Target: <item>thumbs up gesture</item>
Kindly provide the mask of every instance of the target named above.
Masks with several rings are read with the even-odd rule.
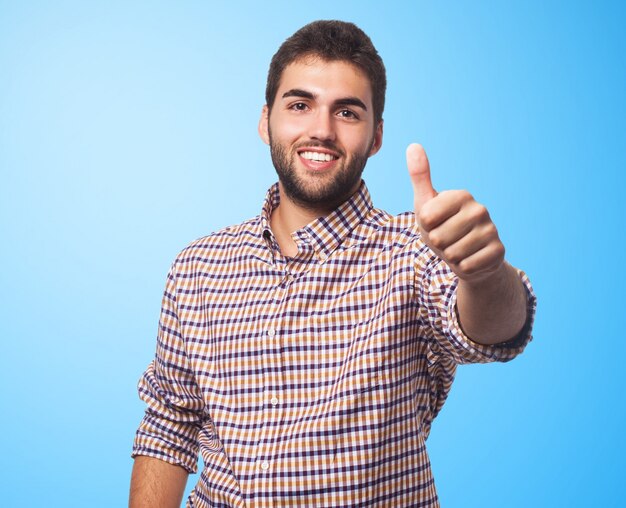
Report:
[[[423,147],[418,144],[411,144],[407,149],[407,165],[414,192],[414,202],[415,214],[424,242],[451,267],[460,279],[469,283],[480,282],[498,271],[503,266],[505,249],[499,237],[496,227],[492,221],[486,208],[474,200],[473,196],[465,190],[449,190],[438,193],[432,186],[429,163]]]

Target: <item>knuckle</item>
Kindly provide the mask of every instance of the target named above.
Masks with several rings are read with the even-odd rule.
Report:
[[[506,250],[504,246],[501,242],[497,242],[497,243],[494,247],[494,254],[497,260],[499,261],[503,260],[505,256]]]
[[[419,213],[417,218],[419,223],[424,229],[428,231],[432,228],[433,224],[433,216],[427,211],[421,210]]]
[[[476,220],[482,222],[488,221],[489,219],[489,213],[486,207],[480,203],[476,203],[476,205],[474,208],[473,214]]]
[[[459,268],[464,274],[469,275],[473,275],[476,271],[476,269],[475,264],[467,259],[463,259],[465,260],[461,260],[458,264]]]
[[[449,247],[442,252],[444,256],[447,261],[453,264],[459,264],[459,263],[462,259],[457,249],[455,249],[451,247]]]
[[[472,195],[469,191],[465,190],[457,190],[456,193],[458,197],[459,200],[464,203],[470,202],[474,200],[473,196]]]
[[[443,239],[440,233],[436,230],[429,233],[429,237],[431,245],[436,248],[440,249],[444,246],[443,243]]]
[[[489,238],[498,238],[498,232],[496,226],[491,222],[489,222],[485,227],[485,235]]]

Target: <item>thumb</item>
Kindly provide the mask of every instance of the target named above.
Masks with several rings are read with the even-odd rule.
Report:
[[[406,153],[408,171],[410,176],[414,192],[414,203],[416,214],[420,210],[423,205],[429,200],[435,197],[437,193],[432,185],[431,179],[429,161],[423,148],[420,144],[414,143],[408,146]]]

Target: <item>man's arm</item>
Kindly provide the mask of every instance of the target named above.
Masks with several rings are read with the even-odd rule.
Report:
[[[438,193],[432,187],[429,162],[421,145],[411,144],[407,150],[407,165],[413,186],[415,213],[423,240],[438,256],[446,262],[459,278],[457,293],[457,309],[460,323],[465,333],[476,342],[487,344],[501,343],[514,338],[522,331],[527,318],[527,298],[526,291],[516,270],[504,261],[505,250],[486,208],[480,204],[466,191],[446,191]]]
[[[136,433],[133,443],[132,455],[135,459],[132,474],[129,505],[133,508],[154,507],[179,507],[189,473],[197,471],[198,451],[199,447],[198,434],[204,420],[204,400],[187,353],[184,330],[181,325],[177,299],[177,271],[178,265],[176,260],[168,273],[160,313],[155,357],[140,379],[137,387],[140,398],[146,403],[147,409]]]
[[[132,473],[130,491],[129,508],[180,508],[181,503],[188,476],[187,471],[183,468],[152,457],[142,456],[136,456],[134,463]]]
[[[460,279],[457,291],[457,307],[460,323],[464,333],[476,342],[484,344],[495,344],[505,342],[518,336],[527,320],[527,294],[516,269],[504,262],[492,278],[473,284]]]

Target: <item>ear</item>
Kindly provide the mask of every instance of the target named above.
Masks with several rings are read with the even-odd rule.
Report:
[[[374,134],[374,138],[371,149],[370,149],[368,157],[372,156],[378,152],[382,146],[383,136],[383,120],[381,120],[377,126]]]
[[[267,105],[264,105],[262,109],[261,115],[258,126],[258,132],[261,138],[266,144],[270,145],[269,128],[269,109]]]

